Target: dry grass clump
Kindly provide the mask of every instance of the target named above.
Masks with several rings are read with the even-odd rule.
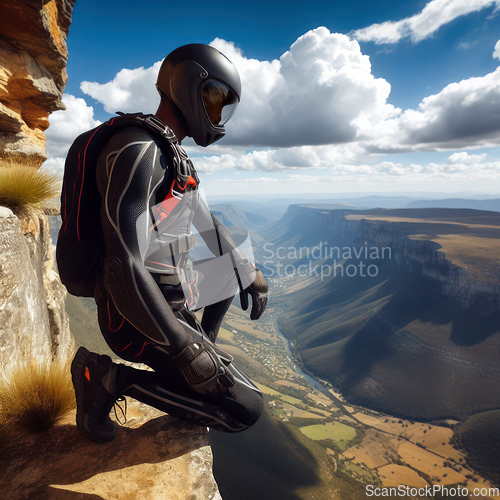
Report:
[[[31,359],[31,361],[22,361],[0,378],[0,423],[5,421],[6,427],[4,433],[8,434],[9,426],[13,426],[16,431],[25,433],[40,432],[48,429],[58,421],[75,406],[75,398],[70,373],[70,362],[55,361],[42,365]]]
[[[42,204],[58,196],[60,189],[60,180],[58,176],[50,172],[30,167],[0,167],[0,205],[5,206],[11,209],[18,215],[29,215],[42,208]]]

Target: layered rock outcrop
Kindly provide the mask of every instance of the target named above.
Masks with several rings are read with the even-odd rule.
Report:
[[[67,82],[66,66],[68,55],[66,39],[71,21],[74,0],[18,0],[2,3],[0,22],[0,168],[23,166],[39,167],[46,158],[46,139],[43,131],[49,126],[48,118],[51,112],[64,108],[61,98]],[[64,355],[72,346],[68,321],[64,307],[65,290],[52,266],[52,244],[47,216],[40,214],[23,223],[8,209],[0,207],[0,366],[19,355],[36,352],[36,357],[48,359],[58,353]]]
[[[51,112],[64,108],[61,98],[67,82],[66,66],[68,55],[66,39],[71,21],[74,0],[19,0],[10,2],[2,2],[0,21],[0,166],[28,165],[38,167],[45,161],[46,138],[43,132],[49,127],[48,117]]]

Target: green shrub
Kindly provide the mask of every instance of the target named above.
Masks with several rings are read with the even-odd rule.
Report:
[[[75,398],[69,368],[69,362],[64,363],[57,361],[42,365],[34,361],[23,361],[2,376],[0,380],[0,422],[5,422],[13,425],[16,430],[26,433],[33,432],[40,432],[48,429],[58,421],[75,406]]]
[[[42,170],[31,167],[0,167],[0,205],[5,206],[13,210],[17,215],[29,215],[34,211],[41,208],[42,204],[58,196],[60,189],[60,180],[58,176],[45,170]]]

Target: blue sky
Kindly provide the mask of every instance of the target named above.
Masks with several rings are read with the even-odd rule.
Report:
[[[180,44],[195,42],[212,43],[232,59],[243,78],[243,99],[221,142],[203,150],[188,140],[183,144],[194,159],[208,194],[283,192],[315,192],[339,194],[345,192],[471,192],[500,194],[500,35],[500,0],[461,0],[342,2],[241,2],[230,5],[226,2],[183,2],[173,6],[161,1],[138,2],[81,0],[76,2],[69,37],[68,85],[64,96],[68,111],[53,113],[48,133],[48,166],[60,171],[65,153],[74,136],[108,118],[116,110],[154,112],[157,104],[154,82],[160,60]]]

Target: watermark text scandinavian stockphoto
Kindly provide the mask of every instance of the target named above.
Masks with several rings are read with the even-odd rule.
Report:
[[[381,260],[388,260],[392,258],[392,249],[388,247],[371,246],[366,243],[356,246],[330,246],[325,242],[320,241],[317,245],[310,247],[280,246],[276,247],[269,243],[264,244],[263,248],[264,252],[262,270],[266,277],[288,277],[292,276],[305,277],[318,277],[322,280],[326,278],[339,276],[352,278],[357,277],[363,277],[375,278],[379,273],[379,265]]]

